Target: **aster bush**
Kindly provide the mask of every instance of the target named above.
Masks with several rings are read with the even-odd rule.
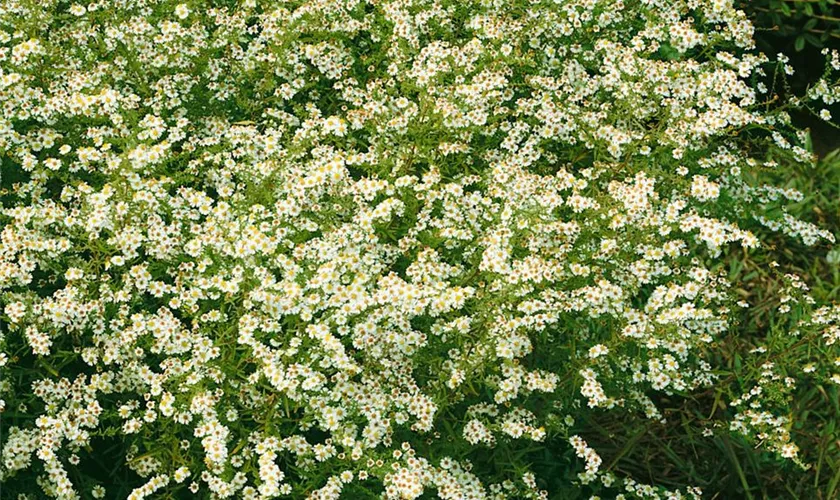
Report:
[[[23,498],[446,498],[700,498],[699,485],[662,483],[624,473],[615,464],[632,445],[631,430],[669,422],[663,403],[712,392],[723,413],[689,424],[706,436],[747,441],[773,460],[811,467],[792,434],[791,409],[809,383],[840,385],[840,308],[811,297],[802,278],[772,269],[786,285],[773,293],[781,319],[763,330],[759,344],[739,351],[737,367],[723,347],[743,328],[744,311],[752,307],[730,265],[731,254],[770,255],[765,235],[817,246],[835,240],[831,232],[789,210],[805,197],[775,174],[780,164],[814,168],[807,135],[790,125],[789,108],[828,106],[840,99],[840,53],[827,51],[826,75],[805,97],[780,103],[776,91],[790,67],[755,50],[752,23],[727,0],[407,0],[217,1],[109,0],[85,4],[51,0],[7,0],[0,4],[0,225],[1,492]],[[599,429],[626,430],[626,448],[598,450]]]

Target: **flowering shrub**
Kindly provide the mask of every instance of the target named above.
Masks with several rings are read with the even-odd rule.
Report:
[[[665,418],[655,400],[711,387],[718,379],[712,357],[718,339],[737,328],[741,303],[721,263],[732,246],[760,252],[759,231],[778,231],[811,245],[834,237],[784,208],[802,194],[762,180],[781,161],[814,161],[784,110],[766,111],[776,63],[753,50],[752,26],[729,0],[430,1],[418,0],[175,3],[131,0],[71,4],[49,0],[13,0],[0,8],[0,140],[2,171],[0,254],[2,445],[0,480],[7,489],[58,498],[141,498],[193,493],[208,498],[419,498],[424,492],[448,499],[549,497],[528,461],[529,442],[562,447],[572,488],[626,498],[696,498],[702,493],[691,485],[672,491],[612,472],[586,438],[580,419]],[[782,457],[797,457],[779,397],[764,402],[762,386],[785,384],[768,365],[734,405],[731,431],[748,435]],[[824,335],[825,353],[837,348],[839,311],[824,308],[811,315],[807,299],[790,291],[802,335]],[[93,472],[106,452],[115,454],[123,483]],[[828,102],[840,94],[829,74],[811,96]],[[831,364],[820,358],[820,375],[831,378]]]

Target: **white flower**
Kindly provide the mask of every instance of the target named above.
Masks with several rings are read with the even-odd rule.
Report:
[[[80,269],[75,267],[71,267],[66,270],[64,277],[68,281],[73,281],[81,279],[84,277],[84,272]]]
[[[591,359],[595,359],[599,357],[607,355],[609,353],[609,349],[605,345],[601,344],[597,344],[589,349],[588,355]]]
[[[337,116],[331,116],[325,120],[323,124],[324,131],[327,133],[332,134],[339,136],[344,136],[347,130],[347,125],[345,121],[341,118]]]
[[[787,443],[782,446],[781,451],[781,455],[786,458],[793,458],[797,456],[799,450],[798,446],[792,443]]]
[[[174,12],[177,17],[182,20],[186,19],[190,15],[190,11],[187,5],[183,3],[177,5]]]
[[[7,315],[12,323],[17,323],[22,319],[26,312],[26,307],[24,303],[19,301],[15,301],[17,302],[12,302],[6,305],[4,309],[5,314]]]

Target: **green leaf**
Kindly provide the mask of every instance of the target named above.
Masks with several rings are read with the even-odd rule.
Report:
[[[659,52],[661,56],[667,60],[675,60],[680,58],[680,54],[679,51],[669,44],[664,43],[660,45]]]
[[[804,36],[806,41],[811,45],[815,47],[821,48],[823,45],[822,41],[817,37],[814,35],[810,33],[806,33]]]
[[[780,9],[785,16],[790,17],[791,15],[791,10],[789,6],[784,2],[783,1],[780,5]]]
[[[812,152],[813,154],[813,143],[810,131],[810,129],[806,129],[805,134],[805,148],[808,152]]]
[[[794,47],[797,52],[801,52],[804,48],[805,46],[805,40],[804,36],[800,35],[801,36],[797,37],[794,43]]]

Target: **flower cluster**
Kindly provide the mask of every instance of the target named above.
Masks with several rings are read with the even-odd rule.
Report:
[[[562,444],[583,488],[597,480],[628,498],[694,498],[698,491],[670,492],[604,471],[571,414],[663,417],[650,395],[682,393],[711,385],[716,378],[708,354],[717,339],[735,326],[736,294],[718,262],[726,247],[756,248],[761,224],[813,243],[833,236],[783,211],[799,195],[754,180],[779,157],[812,160],[785,115],[759,107],[768,58],[753,51],[752,26],[730,0],[555,1],[309,0],[298,2],[151,2],[143,0],[79,3],[12,1],[0,8],[0,311],[1,480],[6,487],[62,499],[120,495],[97,463],[102,441],[111,442],[133,478],[118,490],[133,500],[175,491],[210,498],[358,498],[371,488],[386,498],[413,499],[431,491],[446,499],[546,498],[550,494],[520,453],[513,467],[485,463],[486,448],[522,449],[547,440]],[[757,413],[758,424],[781,429],[786,423]],[[749,129],[759,148],[745,148],[738,132]],[[814,90],[825,101],[835,94]]]

